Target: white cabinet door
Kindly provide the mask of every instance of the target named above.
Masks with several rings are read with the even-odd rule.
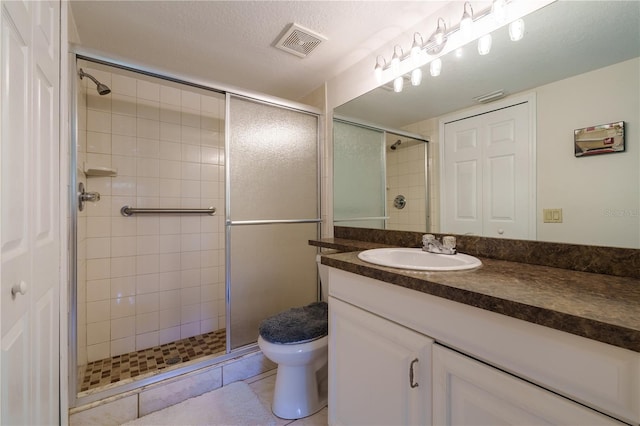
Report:
[[[535,179],[531,156],[532,146],[529,117],[531,107],[528,101],[513,106],[449,122],[444,124],[443,169],[443,201],[442,230],[450,233],[479,235],[493,237],[530,239],[534,237],[533,228],[535,221],[535,205],[531,201],[533,193],[531,189]]]
[[[334,298],[329,298],[329,425],[407,425],[412,424],[427,425],[431,423],[430,403],[431,399],[431,339],[423,335]]]
[[[438,345],[433,345],[433,422],[437,425],[475,426],[514,425],[623,425],[611,418],[478,361]]]
[[[60,1],[1,1],[1,108],[2,112],[0,148],[1,162],[0,218],[1,222],[0,264],[1,274],[0,301],[1,311],[0,368],[0,425],[58,424],[60,420],[59,377],[59,342],[60,240],[59,118],[60,18]]]

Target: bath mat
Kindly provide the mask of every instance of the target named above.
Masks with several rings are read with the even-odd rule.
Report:
[[[122,425],[131,426],[179,425],[183,426],[190,425],[270,425],[276,425],[276,419],[261,403],[256,395],[245,382],[235,382],[226,386],[152,413]]]

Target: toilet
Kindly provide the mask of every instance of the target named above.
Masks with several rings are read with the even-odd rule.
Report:
[[[320,277],[322,301],[302,307],[293,308],[265,319],[260,325],[260,335],[258,339],[258,345],[266,357],[278,365],[272,407],[273,414],[284,419],[299,419],[313,414],[327,405],[328,313],[326,292],[328,267],[320,264],[320,254],[316,258]]]

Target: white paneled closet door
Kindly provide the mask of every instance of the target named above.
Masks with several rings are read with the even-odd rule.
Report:
[[[535,181],[534,154],[535,141],[532,135],[530,118],[531,102],[523,102],[512,106],[449,121],[444,124],[443,170],[442,197],[443,201],[442,232],[514,239],[535,239],[535,205],[532,186]]]
[[[3,1],[1,32],[2,111],[0,216],[1,222],[1,259],[0,326],[1,330],[0,373],[0,425],[33,425],[56,424],[60,422],[59,393],[59,360],[60,222],[59,138],[60,1]]]

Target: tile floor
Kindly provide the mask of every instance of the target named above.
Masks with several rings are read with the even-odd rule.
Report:
[[[216,331],[176,341],[151,348],[88,363],[83,376],[79,377],[79,387],[81,392],[99,388],[112,383],[143,375],[149,372],[164,370],[178,364],[225,351],[226,341],[225,328]]]
[[[244,380],[257,395],[260,400],[267,410],[271,411],[271,404],[275,383],[276,373],[275,369],[259,375]],[[326,407],[315,414],[305,418],[296,420],[289,420],[277,418],[278,422],[277,423],[278,426],[290,425],[301,426],[324,426],[328,425],[328,411]]]

